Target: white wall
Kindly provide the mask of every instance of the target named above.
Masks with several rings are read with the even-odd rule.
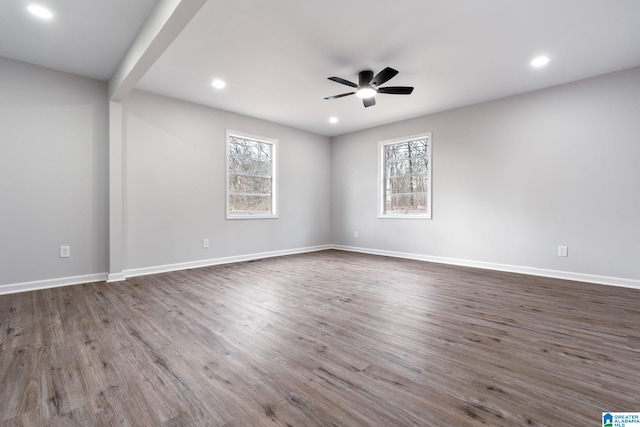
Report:
[[[108,229],[107,192],[108,107],[106,83],[26,64],[0,57],[0,285],[104,273],[107,268]],[[71,245],[71,258],[58,258],[59,245]]]
[[[284,251],[330,244],[330,204],[330,139],[276,124],[136,90],[123,102],[125,135],[125,202],[126,270],[137,269],[266,252]],[[225,208],[225,132],[227,128],[279,140],[278,157],[279,219],[226,220]],[[211,241],[208,250],[201,247],[204,237]]]
[[[472,261],[640,280],[640,67],[548,89],[414,119],[334,138],[332,154],[333,243],[344,246]],[[377,219],[377,141],[424,132],[433,131],[433,220]],[[561,258],[556,255],[558,245],[569,245],[569,257]],[[359,238],[354,238],[354,230],[359,230]]]

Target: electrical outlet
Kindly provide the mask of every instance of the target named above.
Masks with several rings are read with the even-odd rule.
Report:
[[[558,246],[558,256],[561,257],[567,257],[568,255],[568,246]]]
[[[202,243],[203,248],[209,248],[209,239],[204,239],[203,238]]]
[[[62,258],[66,258],[70,257],[70,246],[60,246],[59,249],[59,257]]]
[[[359,237],[359,232],[357,231],[354,232],[354,237],[357,238]]]

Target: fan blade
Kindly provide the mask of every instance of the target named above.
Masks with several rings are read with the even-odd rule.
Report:
[[[356,84],[341,78],[337,77],[329,77],[328,79],[333,81],[339,83],[349,86],[354,87],[359,87]]]
[[[377,91],[378,93],[391,94],[406,95],[411,94],[414,88],[412,87],[398,86],[394,86],[396,87],[390,87],[378,88]]]
[[[370,97],[368,98],[363,98],[363,103],[365,107],[375,106],[375,99],[374,97]]]
[[[348,92],[350,93],[345,93],[337,95],[326,97],[323,99],[328,100],[335,99],[355,94],[357,92]]]
[[[364,70],[359,73],[359,86],[360,88],[367,87],[369,86],[371,81],[373,77],[373,71],[368,70]]]
[[[377,86],[384,84],[386,82],[398,74],[398,71],[389,67],[387,67],[380,72],[370,81],[370,85]]]

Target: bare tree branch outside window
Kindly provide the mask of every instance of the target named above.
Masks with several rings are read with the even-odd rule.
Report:
[[[275,201],[274,194],[274,161],[275,143],[250,138],[228,133],[228,215],[237,216],[274,215],[274,205]]]
[[[431,211],[431,147],[430,134],[397,142],[381,142],[382,152],[382,173],[383,215],[405,215],[430,217]]]

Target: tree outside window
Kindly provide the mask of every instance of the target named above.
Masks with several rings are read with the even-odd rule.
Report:
[[[381,208],[381,217],[408,218],[431,218],[431,133],[380,142]]]
[[[277,140],[255,136],[233,131],[227,131],[227,218],[276,217],[276,188],[275,164]]]

